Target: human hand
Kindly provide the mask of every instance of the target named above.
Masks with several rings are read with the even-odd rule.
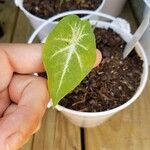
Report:
[[[37,72],[43,72],[44,70],[41,57],[41,52],[42,46],[39,44],[28,45],[24,44],[0,44],[0,150],[15,150],[19,148],[27,141],[30,136],[38,130],[49,99],[48,97],[47,84],[45,79],[40,77],[36,77],[30,74]]]
[[[42,55],[42,44],[33,44],[29,45],[25,44],[0,44],[0,150],[15,150],[19,148],[28,140],[30,136],[38,130],[49,99],[48,94],[47,87],[47,83],[45,79],[41,77],[36,77],[30,74],[37,72],[43,72],[44,70],[41,57]],[[94,67],[100,63],[101,59],[101,53],[97,51],[97,58]]]

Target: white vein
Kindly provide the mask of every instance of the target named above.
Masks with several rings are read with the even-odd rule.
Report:
[[[76,49],[74,44],[72,44],[70,48],[70,53],[68,53],[68,56],[64,67],[63,72],[61,76],[61,77],[58,87],[56,94],[58,93],[61,87],[63,80],[64,77],[66,72],[67,72],[67,69],[71,58],[73,53],[74,53],[75,49]]]
[[[68,46],[64,48],[60,50],[59,50],[50,57],[50,61],[56,56],[61,53],[65,52],[65,51],[69,50],[70,46]]]
[[[65,38],[61,37],[55,39],[55,40],[59,40],[65,42],[67,42],[69,46],[66,47],[58,51],[54,54],[52,55],[50,59],[54,58],[57,55],[62,53],[66,51],[68,51],[68,53],[66,61],[64,65],[64,66],[61,76],[56,94],[58,93],[61,87],[63,80],[68,68],[68,66],[73,54],[75,53],[75,55],[77,58],[80,68],[82,69],[82,62],[80,57],[77,51],[76,50],[77,48],[76,47],[78,46],[82,48],[83,50],[87,50],[87,48],[83,45],[79,43],[82,38],[86,36],[88,36],[88,34],[84,34],[83,32],[85,28],[85,26],[82,27],[81,24],[79,24],[75,23],[74,26],[73,26],[69,24],[68,24],[71,29],[72,35],[70,39]]]
[[[82,34],[80,37],[81,39],[86,36],[88,36],[88,34]]]
[[[77,52],[76,50],[75,53],[76,56],[81,69],[82,69],[82,62],[80,57],[78,53]]]
[[[74,32],[75,29],[76,31],[77,23],[76,24],[75,22],[74,27],[70,24],[68,24],[71,29],[72,33]]]
[[[77,43],[78,46],[87,51],[88,49],[83,45],[79,43]]]
[[[63,41],[68,43],[69,41],[70,43],[70,39],[64,38],[55,38],[55,40],[59,41]]]

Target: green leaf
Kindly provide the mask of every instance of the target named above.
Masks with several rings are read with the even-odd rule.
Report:
[[[75,88],[76,86],[80,84],[80,83],[91,70],[95,62],[96,58],[96,47],[95,36],[89,21],[81,21],[79,17],[75,15],[72,15],[65,17],[58,23],[54,29],[49,35],[44,45],[43,54],[43,61],[48,77],[48,84],[49,92],[53,102],[53,105],[56,106],[62,98]]]

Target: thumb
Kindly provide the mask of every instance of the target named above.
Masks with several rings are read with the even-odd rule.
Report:
[[[12,103],[9,107],[4,114],[4,115],[0,120],[0,150],[16,150],[26,143],[26,142],[30,137],[36,130],[40,123],[45,112],[48,101],[48,96],[46,80],[42,78],[32,76],[28,75],[21,76],[19,75],[14,75],[9,87],[10,95],[11,99],[17,104],[16,107],[12,107]]]
[[[98,66],[102,60],[102,55],[100,51],[100,50],[97,49],[96,52],[96,61],[93,67],[94,68]]]
[[[20,145],[21,142],[23,144],[27,141],[23,141],[21,133],[17,132],[9,136],[6,140],[6,149],[9,150],[17,150],[17,149]]]

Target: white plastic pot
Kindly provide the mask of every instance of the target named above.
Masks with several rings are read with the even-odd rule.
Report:
[[[142,92],[144,88],[147,81],[148,75],[148,64],[146,56],[144,51],[139,42],[138,42],[135,47],[137,52],[143,61],[143,72],[141,80],[140,85],[137,90],[133,97],[127,102],[124,104],[118,107],[111,110],[100,112],[93,113],[81,112],[76,111],[68,109],[62,106],[58,105],[56,107],[57,110],[62,112],[71,122],[78,126],[83,127],[94,127],[102,123],[112,116],[113,115],[129,106],[130,105],[136,100]],[[127,42],[131,39],[132,36],[129,29],[127,22],[121,19],[116,19],[112,17],[105,14],[88,11],[82,11],[82,13],[80,11],[80,14],[91,14],[99,16],[102,16],[108,19],[112,20],[112,23],[105,22],[101,21],[91,21],[92,24],[96,25],[96,27],[108,29],[109,28],[111,28],[117,33]],[[37,34],[50,22],[68,14],[64,13],[50,19],[39,27],[32,35],[29,40],[28,43],[32,43],[32,42]],[[70,11],[70,14],[79,14],[79,11],[74,11],[71,13]],[[51,103],[48,105],[51,106]],[[123,25],[120,24],[123,23]],[[126,28],[124,27],[127,26]]]
[[[36,16],[27,11],[23,6],[23,0],[15,0],[16,7],[17,5],[24,13],[29,20],[33,28],[36,30],[42,23],[46,22],[46,20]],[[39,32],[38,35],[41,41],[45,36],[46,36],[49,31],[53,29],[53,28],[56,23],[57,22],[52,22],[54,23],[50,23],[46,26],[45,27],[42,31],[43,32]],[[99,12],[100,12],[103,7],[105,3],[105,0],[103,0],[99,7],[94,11]],[[84,19],[91,19],[92,17],[92,15],[88,15],[84,17],[82,18]],[[97,19],[99,18],[95,18],[93,19]]]
[[[101,11],[101,12],[114,16],[118,16],[121,12],[125,4],[125,2],[128,0],[106,0],[104,5]]]
[[[150,24],[149,22],[149,26],[142,37],[140,41],[146,53],[148,60],[149,66],[150,64]],[[145,13],[146,15],[149,11],[150,13],[149,8],[150,10],[150,0],[149,3],[149,7],[148,4],[148,0],[147,1],[147,6],[145,8],[144,15],[145,17]]]

